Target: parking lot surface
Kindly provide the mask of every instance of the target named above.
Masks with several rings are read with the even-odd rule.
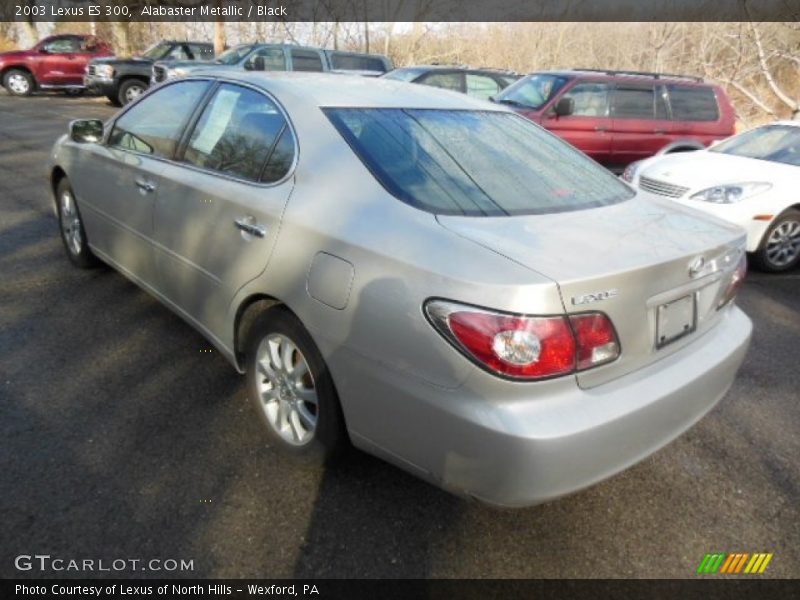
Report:
[[[119,573],[115,575],[224,577],[692,577],[705,552],[770,552],[775,555],[763,577],[800,577],[800,270],[776,276],[751,273],[738,302],[756,323],[752,346],[733,388],[717,408],[683,437],[630,470],[576,495],[526,510],[500,511],[454,497],[360,452],[335,470],[300,469],[269,448],[244,393],[243,380],[201,336],[154,299],[112,270],[77,271],[64,257],[44,170],[52,143],[75,117],[107,118],[115,111],[104,100],[43,95],[21,100],[0,94],[0,489],[0,576],[78,576],[82,573],[18,572],[13,559],[20,554],[48,554],[68,559],[192,559],[193,572]]]

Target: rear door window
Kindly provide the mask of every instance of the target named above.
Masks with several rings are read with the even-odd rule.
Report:
[[[578,116],[602,118],[609,116],[609,85],[601,82],[580,82],[575,85],[566,92],[563,97],[569,97],[574,99],[574,110],[571,116]]]
[[[442,73],[435,72],[424,75],[415,82],[434,87],[460,92],[464,92],[463,74],[458,72],[450,72]]]
[[[305,50],[291,49],[292,69],[296,71],[320,72],[324,70],[323,67],[321,56],[318,52],[311,50]]]
[[[108,142],[109,146],[164,158],[172,158],[185,128],[193,111],[208,88],[209,81],[185,81],[168,85],[152,93],[127,110],[114,124]]]
[[[667,87],[673,120],[684,121],[717,121],[719,117],[719,110],[714,90],[708,87],[693,86],[669,85]]]
[[[654,119],[655,115],[656,101],[656,95],[652,86],[640,86],[618,85],[614,91],[613,95],[612,110],[612,116],[616,118],[629,119]]]
[[[376,71],[381,73],[386,71],[385,65],[381,59],[374,57],[333,52],[330,55],[332,69],[349,70]]]
[[[203,112],[190,138],[182,160],[195,166],[250,181],[274,182],[286,175],[293,161],[294,141],[285,118],[274,103],[265,96],[251,89],[224,83],[217,90]]]
[[[327,116],[376,179],[395,197],[415,207],[437,214],[472,216],[506,216],[561,212],[618,203],[632,197],[635,193],[610,173],[570,145],[517,114],[493,111],[455,110],[325,108]]]

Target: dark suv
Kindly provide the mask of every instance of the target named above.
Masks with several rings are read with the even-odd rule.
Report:
[[[54,89],[77,93],[84,89],[83,75],[87,63],[96,57],[111,55],[111,48],[105,43],[92,35],[65,34],[48,37],[29,50],[16,51],[0,53],[0,79],[3,85],[10,94],[18,96],[26,96],[38,89]]]
[[[505,104],[566,140],[599,162],[616,171],[621,171],[627,164],[660,153],[699,149],[735,133],[735,115],[729,99],[721,87],[697,77],[628,71],[581,70],[539,72],[526,76],[497,95],[495,101]]]
[[[189,41],[162,41],[151,47],[140,56],[131,58],[110,58],[94,60],[87,67],[84,80],[87,88],[106,96],[114,105],[123,106],[140,95],[150,86],[151,69],[154,61],[195,61],[212,59],[214,55],[212,43]]]
[[[423,65],[398,68],[384,75],[385,78],[416,83],[463,93],[482,99],[488,99],[494,96],[518,79],[519,75],[512,72],[495,69],[487,69],[438,65]]]

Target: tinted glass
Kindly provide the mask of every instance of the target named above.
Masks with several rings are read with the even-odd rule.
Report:
[[[466,90],[468,95],[482,99],[487,99],[497,94],[502,89],[496,80],[489,76],[473,74],[465,74],[466,84]]]
[[[462,73],[438,73],[434,72],[426,75],[417,80],[417,82],[426,85],[459,92],[463,92],[462,83]]]
[[[286,71],[286,62],[283,49],[279,48],[260,48],[251,54],[246,61],[245,66],[248,70],[267,71]]]
[[[782,163],[796,166],[800,166],[800,127],[780,125],[774,125],[755,129],[733,137],[718,144],[711,148],[710,151]]]
[[[538,109],[545,105],[567,82],[567,78],[546,74],[539,74],[518,80],[500,93],[497,98],[498,102],[534,109]]]
[[[213,59],[214,55],[213,47],[205,45],[195,44],[189,44],[189,48],[192,53],[195,60],[208,60]]]
[[[359,70],[385,72],[385,67],[383,61],[374,57],[337,53],[330,53],[331,64],[333,69],[352,70]]]
[[[285,119],[276,106],[266,96],[249,89],[224,83],[216,92],[204,111],[193,132],[184,155],[185,161],[202,168],[257,182],[273,154],[285,130],[289,131]],[[293,158],[293,143],[291,134],[287,132],[289,149],[286,141],[270,167],[268,181],[274,181],[286,174]]]
[[[633,197],[633,191],[576,149],[516,114],[486,111],[375,109],[325,109],[328,117],[377,179],[396,197],[418,208],[438,214],[474,216],[501,216],[560,212],[615,203]]]
[[[304,71],[319,72],[323,70],[322,60],[320,54],[314,51],[300,50],[291,50],[292,64],[293,71]]]
[[[670,85],[668,91],[672,112],[673,119],[681,121],[715,121],[719,119],[719,111],[714,91],[707,87]]]
[[[655,95],[653,87],[617,87],[613,95],[612,115],[617,118],[644,119],[653,119],[655,115]]]
[[[174,154],[183,131],[194,109],[210,84],[205,81],[186,81],[167,86],[147,96],[124,113],[115,123],[109,139],[109,145],[161,157],[171,158]]]
[[[600,117],[609,117],[609,103],[608,99],[609,91],[609,87],[606,83],[586,82],[583,83],[578,83],[565,93],[563,97],[570,97],[574,99],[574,109],[573,116]]]

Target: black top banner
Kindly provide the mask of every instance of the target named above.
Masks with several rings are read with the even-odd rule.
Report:
[[[800,0],[664,0],[657,2],[638,0],[4,0],[0,9],[0,21],[130,21],[134,22],[163,21],[205,22],[216,21],[273,21],[438,22],[604,21],[615,22],[685,21],[800,21]]]

